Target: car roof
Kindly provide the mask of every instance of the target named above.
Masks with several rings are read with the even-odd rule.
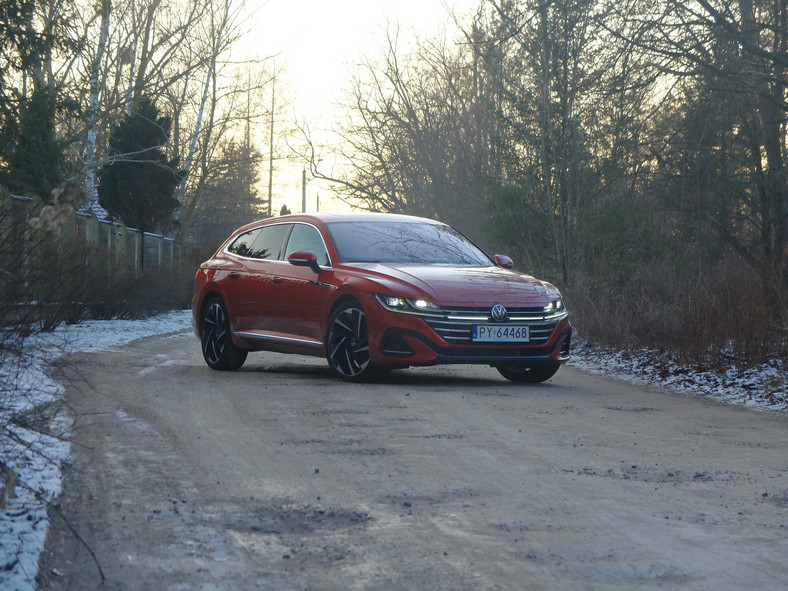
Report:
[[[302,222],[311,223],[320,222],[324,224],[335,222],[357,222],[361,221],[384,222],[420,222],[434,224],[441,224],[441,222],[420,217],[400,214],[373,212],[348,212],[342,213],[318,212],[303,214],[292,214],[261,219],[245,225],[237,229],[242,231],[263,225],[292,222]]]
[[[228,237],[228,241],[232,238],[246,231],[266,225],[297,222],[326,224],[334,222],[357,222],[361,221],[384,222],[398,221],[403,222],[420,222],[432,224],[442,224],[442,222],[416,216],[401,214],[374,212],[348,212],[342,213],[320,212],[305,214],[301,213],[260,219],[244,225],[238,228]]]
[[[372,221],[417,221],[433,223],[440,223],[424,218],[401,214],[373,212],[346,212],[342,213],[324,212],[301,214],[294,214],[278,217],[277,220],[294,220],[299,219],[303,221],[308,218],[326,223],[337,222]]]

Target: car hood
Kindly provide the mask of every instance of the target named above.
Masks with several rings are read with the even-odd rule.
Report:
[[[542,307],[561,295],[554,286],[525,274],[494,266],[486,267],[449,267],[437,265],[387,264],[359,264],[354,266],[380,278],[387,277],[398,283],[406,283],[425,293],[428,298],[438,305],[463,307],[490,306],[497,304],[514,307]]]

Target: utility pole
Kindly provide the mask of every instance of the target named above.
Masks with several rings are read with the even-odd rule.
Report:
[[[305,168],[302,168],[302,213],[306,213],[306,173]]]
[[[270,123],[269,148],[269,167],[268,190],[267,217],[271,217],[272,213],[272,189],[273,171],[274,149],[274,123],[275,101],[275,90],[276,72],[275,59],[274,61],[272,84],[271,104]]]

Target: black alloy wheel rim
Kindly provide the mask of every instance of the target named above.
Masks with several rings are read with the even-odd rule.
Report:
[[[218,302],[211,303],[206,311],[203,321],[202,335],[204,357],[210,365],[217,365],[221,360],[227,346],[228,326],[226,315],[222,305]]]
[[[369,351],[368,338],[365,313],[360,309],[355,307],[348,307],[336,315],[329,329],[329,358],[332,365],[340,375],[353,378],[362,374],[369,364]]]

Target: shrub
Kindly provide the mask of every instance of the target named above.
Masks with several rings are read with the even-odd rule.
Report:
[[[647,348],[678,353],[686,362],[705,363],[735,358],[739,362],[753,363],[772,358],[786,358],[788,354],[788,312],[784,307],[786,293],[775,297],[770,288],[754,270],[737,259],[723,259],[705,271],[690,264],[680,267],[659,263],[642,266],[632,273],[626,282],[606,281],[600,278],[585,278],[566,291],[580,338],[590,343],[625,349]]]

